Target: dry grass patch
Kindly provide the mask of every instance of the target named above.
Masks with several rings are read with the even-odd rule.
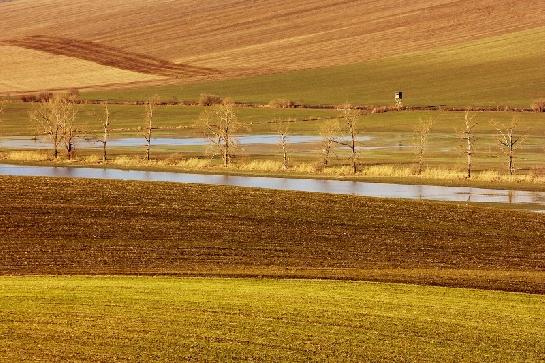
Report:
[[[110,67],[79,59],[11,46],[0,46],[0,58],[2,62],[0,69],[0,92],[19,91],[30,91],[48,89],[54,89],[100,85],[120,83],[127,83],[160,79],[161,77],[154,75],[149,75]]]
[[[6,160],[15,161],[22,161],[26,162],[39,161],[46,161],[51,159],[49,153],[42,151],[8,151],[10,152],[5,152],[1,154],[2,159]]]

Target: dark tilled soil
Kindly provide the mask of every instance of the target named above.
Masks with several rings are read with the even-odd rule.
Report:
[[[0,177],[0,274],[156,274],[360,279],[485,288],[545,293],[545,216],[534,213],[439,203],[384,200],[345,196],[208,186],[112,181],[99,181],[46,178]]]

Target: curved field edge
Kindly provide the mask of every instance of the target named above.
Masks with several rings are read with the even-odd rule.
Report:
[[[202,93],[213,93],[232,97],[238,101],[266,103],[276,98],[285,98],[304,103],[319,104],[339,104],[347,101],[358,104],[392,105],[395,91],[404,90],[405,105],[491,106],[500,105],[527,107],[536,99],[544,97],[543,90],[545,83],[542,61],[545,54],[545,27],[481,39],[465,43],[370,61],[346,65],[295,71],[283,73],[229,80],[204,82],[184,85],[151,86],[142,88],[89,92],[84,94],[88,99],[105,98],[123,100],[142,100],[156,93],[166,99],[173,97],[195,99]]]
[[[0,43],[0,56],[1,60],[0,75],[0,93],[14,92],[18,93],[32,91],[63,89],[101,85],[124,84],[162,79],[163,77],[130,71],[102,65],[81,59],[59,55],[55,55],[37,50],[27,49]]]
[[[545,296],[474,290],[376,283],[251,279],[183,279],[159,277],[0,277],[0,358],[7,360],[22,359],[105,361],[133,359],[143,360],[284,361],[335,360],[350,361],[449,360],[455,358],[459,361],[539,361],[544,355],[545,328],[541,323],[545,317]]]
[[[0,254],[0,275],[50,274],[144,274],[230,276],[269,276],[279,278],[295,277],[387,281],[541,293],[545,292],[545,245],[545,216],[533,213],[441,203],[370,199],[347,196],[210,186],[157,183],[22,177],[0,177],[0,196],[5,203],[0,213],[0,232],[3,244]]]

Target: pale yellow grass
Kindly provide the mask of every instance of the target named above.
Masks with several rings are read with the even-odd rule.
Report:
[[[1,154],[2,159],[14,161],[45,161],[49,159],[48,153],[43,151],[12,151],[6,152]]]
[[[154,80],[164,78],[159,76],[140,73],[114,68],[74,58],[50,54],[48,53],[11,46],[0,46],[0,93],[10,91],[17,92],[56,89],[64,89],[74,87],[81,87]]]
[[[255,160],[245,163],[239,164],[235,167],[240,170],[250,171],[277,172],[282,170],[282,162],[278,161],[270,160]]]
[[[416,180],[421,179],[427,183],[435,181],[439,182],[468,181],[464,170],[433,168],[424,169],[419,176],[414,168],[388,165],[369,166],[363,167],[354,175],[350,166],[335,166],[320,168],[315,164],[302,162],[298,163],[292,163],[286,171],[282,167],[282,162],[275,160],[256,160],[234,163],[225,168],[218,162],[208,158],[204,159],[198,158],[180,159],[148,160],[138,156],[118,156],[108,161],[107,165],[129,168],[153,167],[154,168],[196,172],[205,170],[215,172],[220,172],[224,171],[233,172],[239,171],[244,172],[284,174],[309,177],[316,176],[342,178],[388,178]],[[473,172],[471,181],[478,182],[545,185],[545,176],[531,174],[511,175],[502,174],[497,171],[488,170],[484,171]],[[4,160],[28,162],[37,161],[52,161],[51,154],[45,151],[8,151],[0,154],[0,158]],[[68,164],[97,165],[102,164],[101,156],[97,154],[80,156],[73,160],[67,160],[62,156],[55,162],[59,164]]]

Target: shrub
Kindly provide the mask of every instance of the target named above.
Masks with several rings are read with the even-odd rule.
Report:
[[[199,105],[202,106],[209,106],[221,104],[223,102],[223,98],[219,96],[215,95],[207,94],[201,94],[199,100]]]
[[[536,112],[545,112],[545,98],[543,98],[541,99],[535,100],[532,105],[532,110]]]
[[[42,93],[38,94],[37,99],[38,102],[46,102],[53,98],[53,94],[50,92],[40,92]]]
[[[296,107],[296,103],[295,102],[288,99],[273,99],[275,100],[271,100],[268,105],[273,108],[292,108]]]

